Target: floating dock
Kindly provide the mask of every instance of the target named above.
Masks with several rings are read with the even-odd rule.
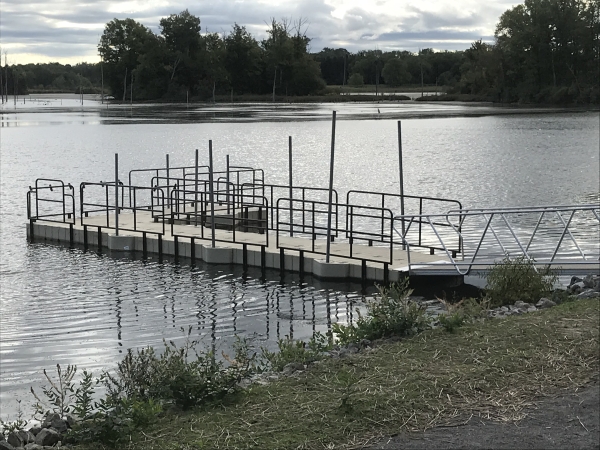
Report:
[[[197,153],[195,166],[175,167],[167,167],[130,170],[127,185],[119,180],[117,162],[114,182],[81,182],[77,195],[72,185],[56,179],[38,179],[27,193],[28,222],[27,235],[31,241],[43,240],[119,252],[140,252],[145,256],[187,258],[213,264],[231,264],[305,274],[328,280],[352,279],[388,283],[407,277],[436,277],[436,283],[462,284],[464,274],[483,274],[506,256],[520,256],[540,267],[550,267],[566,274],[600,273],[600,208],[599,204],[466,210],[458,200],[355,190],[347,191],[342,200],[335,189],[268,184],[261,169],[228,165],[224,171],[215,171],[212,166],[199,166]]]

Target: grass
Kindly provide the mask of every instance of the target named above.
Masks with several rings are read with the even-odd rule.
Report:
[[[141,449],[229,449],[238,448],[285,449],[361,448],[384,436],[404,431],[421,430],[441,424],[454,424],[467,420],[471,415],[483,416],[502,421],[514,421],[523,417],[523,409],[538,397],[581,386],[599,373],[599,301],[583,300],[528,314],[468,324],[450,334],[441,329],[431,330],[397,342],[383,344],[370,352],[363,352],[347,358],[325,360],[298,376],[281,379],[266,386],[254,386],[229,401],[190,412],[168,412],[152,429],[136,435],[122,448]],[[100,449],[99,445],[77,446],[81,450]]]

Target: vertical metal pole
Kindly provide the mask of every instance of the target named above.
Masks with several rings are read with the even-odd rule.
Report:
[[[337,111],[333,111],[332,122],[331,152],[330,163],[329,197],[328,208],[327,233],[326,256],[326,263],[330,262],[331,233],[332,212],[333,190],[334,161],[335,137],[336,113]]]
[[[167,204],[170,209],[171,206],[171,202],[169,189],[170,181],[169,174],[170,176],[169,165],[169,154],[166,154],[166,175],[167,181],[166,179],[167,193],[166,191],[167,197]]]
[[[212,140],[209,140],[209,186],[211,209],[211,232],[212,248],[216,247],[215,246],[215,221],[214,198],[213,175],[213,159],[212,144]]]
[[[399,181],[400,185],[401,207],[401,215],[404,216],[405,212],[404,188],[403,173],[403,161],[402,142],[401,125],[401,121],[398,121],[398,137],[399,159]],[[401,223],[402,233],[404,239],[405,229],[405,222],[403,217]],[[403,240],[402,249],[406,248]]]
[[[198,222],[197,218],[198,208],[198,180],[199,152],[197,148],[195,151],[195,186],[194,203],[195,225],[196,227]]]
[[[119,225],[118,220],[119,206],[118,183],[118,153],[115,153],[115,233],[117,237],[119,234]]]
[[[101,59],[101,103],[104,104],[104,86],[103,67],[103,56]]]
[[[230,192],[229,188],[230,176],[230,162],[229,155],[226,155],[226,194],[227,210],[227,214],[231,213],[230,212]],[[232,225],[236,226],[235,225],[232,220]]]
[[[293,236],[293,199],[292,201],[293,195],[293,175],[292,152],[292,136],[289,136],[289,176],[289,190],[290,206],[289,210],[290,218],[290,236]]]

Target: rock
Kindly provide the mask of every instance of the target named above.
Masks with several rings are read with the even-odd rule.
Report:
[[[528,309],[527,307],[527,312],[532,312],[537,311],[537,308],[533,305],[531,305]]]
[[[541,298],[536,304],[535,306],[540,309],[550,308],[551,307],[556,306],[556,303],[553,301],[547,298]]]
[[[585,288],[594,288],[598,282],[599,277],[592,275],[587,275],[582,281]]]
[[[38,426],[31,427],[29,431],[35,436],[42,430],[42,428]]]
[[[572,276],[571,280],[569,284],[569,288],[570,287],[575,284],[584,280],[576,276]]]
[[[238,385],[241,389],[245,389],[249,388],[252,384],[252,380],[248,379],[249,378],[245,378],[241,380],[240,380],[238,384]]]
[[[15,450],[15,448],[5,440],[0,440],[0,450]]]
[[[293,362],[289,363],[283,368],[282,373],[285,375],[290,375],[295,372],[300,370],[304,370],[305,366],[301,363],[296,362]]]
[[[525,310],[532,306],[530,303],[524,302],[520,300],[519,300],[514,303],[514,306],[520,309]]]
[[[59,433],[62,433],[68,430],[68,426],[67,421],[61,418],[59,417],[61,416],[56,415],[51,422],[50,427],[54,429]]]
[[[371,346],[371,341],[367,339],[361,339],[361,341],[359,343],[359,347],[362,349],[364,349]]]
[[[42,446],[51,446],[55,444],[60,440],[60,436],[58,432],[51,428],[43,428],[38,434],[35,439],[35,443]]]
[[[509,308],[505,306],[502,306],[500,309],[501,312],[508,312],[509,310]]]
[[[24,446],[25,450],[44,450],[44,447],[41,446],[35,443],[31,443]]]
[[[23,438],[20,436],[18,431],[13,431],[8,434],[7,439],[8,444],[9,444],[14,447],[22,447],[28,442],[24,442]]]
[[[68,427],[72,429],[75,425],[77,423],[77,419],[73,416],[69,414],[67,414],[64,418],[64,419],[66,422]]]
[[[578,294],[577,297],[579,299],[587,299],[596,298],[600,297],[600,292],[599,292],[589,289]]]
[[[579,281],[581,282],[578,282],[569,286],[567,290],[572,294],[577,294],[586,288],[585,287],[583,281]]]

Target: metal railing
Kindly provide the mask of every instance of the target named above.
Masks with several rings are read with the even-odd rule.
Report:
[[[331,233],[332,241],[335,236],[344,235],[349,237],[347,245],[337,245],[330,248],[330,255],[345,258],[389,264],[393,263],[393,215],[390,209],[360,205],[347,205],[334,203],[332,210],[332,224]],[[276,238],[277,248],[286,250],[305,251],[316,254],[326,255],[327,251],[317,242],[328,238],[327,221],[329,202],[283,198],[277,200],[276,215]],[[355,218],[362,217],[386,217],[387,226],[383,234],[365,229],[355,229],[353,226]],[[355,241],[369,241],[369,246],[375,241],[387,244],[388,248],[385,256],[381,257],[366,253],[356,256]],[[351,228],[338,226],[337,211],[347,206],[348,219],[345,224],[350,224]],[[288,234],[298,237],[309,237],[310,241],[306,246],[302,246],[298,240],[286,245],[282,238]],[[300,215],[303,219],[290,221],[290,217],[295,217]]]
[[[229,194],[231,201],[221,203],[219,208],[211,209],[210,192],[186,191],[182,189],[172,189],[171,194],[171,206],[170,211],[166,216],[171,226],[171,235],[175,237],[210,239],[219,242],[237,243],[264,247],[269,245],[268,219],[269,209],[268,200],[264,197],[245,194],[243,199],[238,198],[241,194],[233,193]],[[251,239],[239,239],[239,231],[263,235],[262,239],[256,236]],[[231,234],[213,233],[214,229],[224,229],[232,232]],[[179,225],[192,225],[187,233]],[[190,205],[189,197],[195,198],[195,204]],[[220,192],[212,192],[216,196]]]
[[[27,216],[29,221],[36,221],[40,220],[58,223],[75,224],[75,209],[74,188],[70,183],[66,185],[62,180],[54,179],[38,178],[35,182],[35,187],[30,186],[27,195]]]
[[[133,226],[129,226],[125,223],[121,223],[117,229],[125,231],[156,234],[161,236],[165,234],[165,224],[162,220],[158,232],[154,227],[150,228],[141,226],[137,215],[144,214],[150,215],[154,220],[150,222],[158,222],[158,218],[166,216],[165,194],[161,188],[140,186],[127,186],[120,183],[117,188],[120,192],[121,202],[118,207],[120,213],[127,211],[132,213]],[[80,209],[81,225],[110,229],[116,229],[114,218],[117,207],[114,202],[115,196],[115,182],[99,183],[81,182],[80,187]],[[131,199],[129,205],[124,205],[123,201],[126,191],[130,191]],[[100,215],[104,216],[101,222],[96,219]],[[95,199],[86,201],[86,195]],[[94,193],[88,192],[95,189]]]
[[[459,275],[467,275],[473,270],[486,271],[503,257],[523,257],[538,267],[547,266],[571,270],[579,268],[600,271],[600,204],[585,205],[551,206],[485,209],[455,210],[442,214],[420,215],[407,215],[395,218],[408,222],[407,230],[403,233],[394,225],[395,231],[407,248],[409,271],[414,271],[415,267],[411,262],[411,245],[406,236],[412,222],[421,221],[434,233],[448,260],[431,263],[417,263],[418,268],[439,269],[453,268]],[[439,221],[444,221],[451,226],[455,235],[459,236],[464,244],[464,250],[459,261],[446,244],[438,225]]]
[[[316,201],[317,202],[326,202],[328,197],[329,190],[326,188],[320,188],[301,186],[290,186],[274,184],[262,184],[244,183],[238,188],[242,196],[250,193],[254,196],[263,196],[268,199],[271,206],[270,216],[271,220],[269,225],[271,230],[279,229],[276,223],[276,218],[281,211],[282,214],[284,210],[279,211],[279,199],[290,199],[290,198],[304,202]],[[337,229],[339,225],[338,220],[339,215],[338,200],[338,193],[334,188],[333,192],[334,224],[332,222],[332,230]],[[305,211],[301,210],[301,214],[295,215],[288,208],[284,211],[287,211],[291,218],[290,222],[293,223],[297,220],[301,223],[306,223]],[[291,228],[289,230],[292,236],[295,229]],[[338,237],[337,232],[333,236]]]
[[[355,205],[376,205],[381,206],[383,212],[386,208],[397,212],[404,209],[404,215],[418,216],[444,213],[450,209],[462,210],[462,204],[457,200],[433,197],[404,195],[357,190],[349,190],[346,196],[346,202],[348,206]],[[400,229],[411,233],[406,235],[412,246],[428,248],[432,254],[436,250],[444,251],[443,247],[437,244],[435,236],[430,234],[423,228],[424,222],[418,219],[413,220],[410,224],[402,220],[402,216],[396,216],[393,220],[397,222]],[[378,226],[383,236],[383,231],[386,226],[386,219],[383,215],[379,217],[370,217],[370,224],[373,228]],[[462,242],[459,235],[456,241],[452,243],[451,248],[454,256],[462,251]],[[460,222],[450,224],[446,222],[435,222],[436,227],[458,228],[460,232]],[[396,240],[395,243],[402,245],[402,240]],[[451,246],[447,241],[445,246]]]
[[[170,189],[176,187],[187,189],[191,180],[199,180],[208,181],[210,170],[210,166],[201,165],[197,166],[189,166],[169,167],[142,169],[134,169],[129,171],[128,176],[129,186],[134,186],[133,178],[141,175],[145,175],[145,179],[136,185],[156,186],[153,184],[154,178],[162,180],[160,187],[166,190],[167,199],[170,199]],[[261,169],[255,169],[250,167],[236,166],[229,166],[228,170],[222,171],[213,171],[213,176],[218,179],[222,174],[225,179],[238,185],[248,181],[252,183],[257,184],[264,182],[264,171]],[[129,198],[131,203],[131,192]]]

